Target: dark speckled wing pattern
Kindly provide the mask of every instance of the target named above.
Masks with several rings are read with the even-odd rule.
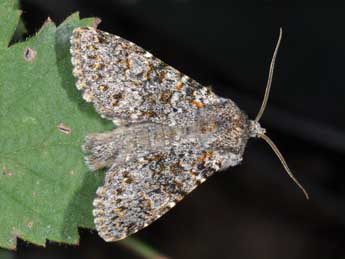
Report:
[[[113,120],[118,125],[138,122],[149,121],[172,125],[178,125],[190,123],[198,117],[198,112],[206,106],[218,103],[222,100],[208,88],[201,85],[192,79],[173,68],[138,46],[122,38],[93,28],[75,28],[71,41],[72,62],[74,66],[73,74],[78,78],[77,85],[78,89],[82,90],[84,99],[93,104],[102,117]]]

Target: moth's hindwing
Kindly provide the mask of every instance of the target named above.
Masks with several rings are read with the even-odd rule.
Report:
[[[113,165],[106,174],[104,186],[98,188],[93,211],[96,227],[100,236],[107,241],[113,241],[125,238],[129,235],[134,233],[145,227],[160,217],[168,211],[187,194],[194,189],[208,177],[221,168],[226,157],[217,152],[198,149],[199,147],[187,144],[171,148],[170,152],[155,152],[139,157],[135,160],[120,166]]]
[[[92,102],[102,117],[112,120],[116,123],[123,124],[146,121],[151,121],[163,124],[178,125],[195,121],[198,111],[208,105],[219,103],[220,99],[209,88],[205,87],[173,68],[138,46],[120,37],[89,27],[75,29],[71,38],[71,46],[72,62],[74,66],[73,74],[77,77],[77,88],[83,91],[83,96],[86,101]]]

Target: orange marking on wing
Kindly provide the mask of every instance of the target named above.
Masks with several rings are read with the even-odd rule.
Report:
[[[202,103],[198,101],[194,100],[190,103],[193,103],[191,104],[197,108],[204,108],[205,105]]]

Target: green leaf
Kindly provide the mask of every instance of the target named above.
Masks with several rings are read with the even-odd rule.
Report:
[[[7,1],[1,0],[0,1],[0,29],[1,27],[0,36],[0,50],[4,49],[2,48],[7,48],[9,42],[10,42],[12,34],[13,34],[17,26],[19,18],[20,18],[21,11],[15,9],[16,1],[6,0]]]
[[[17,237],[44,246],[47,239],[54,241],[72,244],[79,243],[78,227],[94,228],[91,210],[96,188],[102,183],[103,172],[92,173],[84,166],[82,153],[80,147],[87,133],[109,130],[113,127],[111,123],[100,119],[91,105],[85,103],[74,85],[69,50],[69,38],[74,27],[92,25],[96,20],[92,18],[80,20],[78,14],[74,14],[68,18],[57,28],[49,19],[37,34],[26,41],[8,47],[20,17],[20,11],[16,10],[13,1],[0,1],[0,137],[0,247],[15,249]],[[63,131],[64,126],[68,131]]]

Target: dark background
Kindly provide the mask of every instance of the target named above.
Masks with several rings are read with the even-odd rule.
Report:
[[[281,6],[272,1],[253,1],[252,5],[240,6],[233,0],[214,1],[178,0],[136,0],[108,1],[33,0],[22,2],[23,18],[31,35],[38,30],[48,16],[58,23],[75,11],[80,11],[81,17],[96,16],[102,19],[99,28],[135,42],[171,65],[205,85],[212,85],[216,94],[233,99],[253,119],[260,106],[267,78],[269,64],[279,32],[279,26],[283,27],[284,35],[277,62],[270,101],[261,123],[268,129],[268,134],[277,144],[296,176],[310,193],[311,201],[306,201],[303,195],[286,175],[276,156],[262,140],[250,140],[241,165],[215,175],[165,216],[136,235],[171,258],[195,258],[274,259],[345,258],[345,194],[344,189],[345,117],[345,67],[344,6],[302,8],[292,1]],[[138,258],[133,254],[116,244],[107,244],[94,233],[82,229],[80,245],[76,247],[63,245],[50,242],[45,249],[21,241],[13,258]]]

